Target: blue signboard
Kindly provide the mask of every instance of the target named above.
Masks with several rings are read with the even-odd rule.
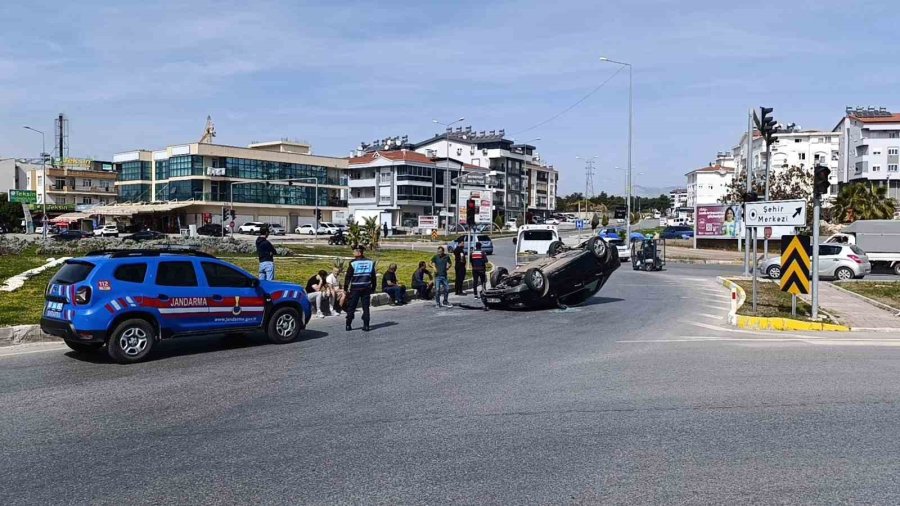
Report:
[[[576,219],[575,222],[576,229],[581,230],[585,229],[585,220],[581,219]]]

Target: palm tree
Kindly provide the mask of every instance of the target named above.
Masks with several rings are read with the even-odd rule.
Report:
[[[841,223],[872,219],[889,219],[893,218],[897,202],[892,198],[887,198],[887,190],[886,186],[876,185],[872,182],[865,183],[861,182],[847,185],[842,188],[834,203],[832,210],[835,221]]]

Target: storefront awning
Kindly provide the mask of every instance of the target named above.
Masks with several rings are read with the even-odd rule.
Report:
[[[168,202],[164,203],[132,204],[118,204],[98,206],[90,210],[92,215],[109,216],[132,216],[138,214],[146,214],[166,212],[185,207],[195,204],[195,202]]]
[[[87,213],[77,212],[71,213],[66,213],[51,219],[50,222],[53,223],[67,223],[77,221],[84,219],[90,219],[91,215]]]

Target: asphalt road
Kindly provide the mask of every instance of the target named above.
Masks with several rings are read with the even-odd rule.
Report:
[[[99,356],[76,355],[51,344],[0,351],[0,504],[469,503],[897,503],[900,499],[900,437],[899,337],[887,334],[817,335],[744,332],[722,326],[728,295],[713,282],[720,266],[673,265],[664,273],[634,272],[624,266],[589,304],[574,309],[514,313],[480,310],[472,298],[456,298],[453,309],[437,309],[420,301],[403,308],[379,308],[373,312],[374,332],[344,332],[340,318],[315,320],[302,341],[280,347],[260,339],[193,338],[163,342],[150,362],[129,366],[113,365]]]

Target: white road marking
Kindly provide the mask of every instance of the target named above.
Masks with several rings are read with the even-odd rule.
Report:
[[[8,351],[4,351],[0,348],[0,358],[5,357],[9,357],[43,352],[69,350],[69,349],[66,345],[60,346],[56,343],[46,343],[54,345],[51,347],[40,347],[40,349],[31,349],[32,347],[21,349],[28,345],[17,345],[11,346],[12,350]]]
[[[875,346],[900,347],[900,339],[883,339],[861,338],[834,339],[828,337],[776,338],[772,337],[758,338],[723,337],[701,336],[681,336],[671,339],[647,340],[624,340],[616,342],[623,343],[686,343],[691,342],[695,343],[704,342],[757,342],[761,343],[774,342],[792,342],[823,346]]]
[[[717,315],[705,313],[696,313],[700,316],[713,319],[724,319],[726,315]]]

